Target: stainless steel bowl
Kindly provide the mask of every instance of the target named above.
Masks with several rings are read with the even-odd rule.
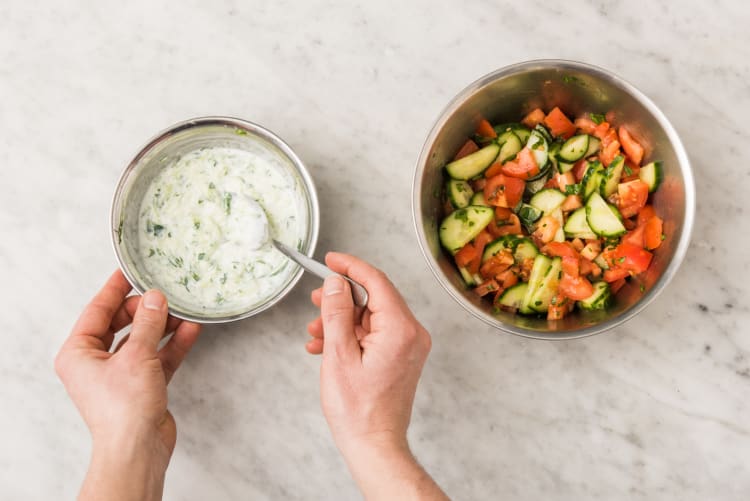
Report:
[[[593,335],[615,327],[639,313],[661,292],[675,274],[687,251],[693,224],[695,208],[695,189],[690,164],[684,148],[673,127],[652,101],[630,84],[604,69],[577,62],[558,60],[538,60],[513,65],[500,69],[472,83],[455,97],[440,115],[428,136],[418,159],[413,185],[412,210],[420,247],[432,271],[440,283],[459,304],[482,321],[505,332],[538,339],[569,339]],[[438,228],[442,215],[440,196],[444,181],[442,168],[473,132],[481,118],[487,118],[491,123],[517,121],[536,106],[548,111],[556,105],[569,115],[576,116],[585,112],[601,113],[612,109],[616,113],[615,124],[626,126],[645,148],[645,160],[658,159],[664,162],[664,181],[653,197],[654,208],[664,220],[665,241],[655,253],[650,269],[618,292],[615,305],[606,311],[592,313],[576,312],[560,321],[550,322],[544,319],[493,311],[493,307],[466,288],[450,256],[440,248]]]
[[[202,147],[230,147],[254,152],[259,150],[272,153],[298,182],[305,199],[306,211],[306,234],[302,240],[301,251],[311,257],[314,252],[319,230],[319,206],[315,187],[311,177],[300,159],[284,141],[270,131],[256,124],[235,118],[221,117],[203,117],[180,122],[158,134],[145,145],[125,169],[121,176],[115,192],[111,210],[111,239],[121,269],[135,290],[142,294],[153,286],[146,278],[137,250],[137,226],[139,208],[146,190],[159,171],[181,155]],[[170,301],[169,308],[171,314],[179,318],[204,323],[222,323],[246,318],[261,312],[277,303],[293,288],[303,273],[303,269],[299,269],[270,297],[262,303],[243,310],[212,314],[197,310],[185,305]]]

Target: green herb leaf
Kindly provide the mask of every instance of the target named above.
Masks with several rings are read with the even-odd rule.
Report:
[[[205,258],[206,254],[203,252],[202,252],[198,254],[198,260],[203,260]]]
[[[566,185],[565,189],[565,193],[568,195],[577,195],[581,193],[582,189],[583,188],[581,183],[576,183],[578,184],[574,184]]]
[[[624,167],[624,171],[627,176],[629,176],[633,174],[632,170],[629,166],[625,165]]]
[[[600,114],[590,113],[590,117],[592,121],[598,125],[599,124],[600,124],[606,120],[606,118],[604,114]]]

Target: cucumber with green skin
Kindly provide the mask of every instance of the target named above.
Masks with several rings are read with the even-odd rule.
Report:
[[[467,181],[453,179],[449,179],[446,184],[446,191],[450,202],[454,209],[460,209],[469,205],[474,194],[473,190]]]
[[[448,163],[445,168],[449,176],[454,179],[463,180],[469,180],[483,173],[496,159],[500,150],[500,146],[495,143],[492,143],[479,150],[466,156]]]
[[[595,234],[601,237],[610,238],[618,237],[626,233],[626,229],[621,221],[621,217],[616,208],[605,201],[597,191],[590,196],[585,205],[587,223]]]
[[[654,161],[642,167],[639,172],[639,178],[648,185],[650,194],[657,190],[663,178],[663,166],[661,161]]]
[[[572,137],[565,141],[556,156],[566,162],[574,163],[582,158],[584,158],[589,148],[590,135],[585,134],[580,134]]]
[[[457,252],[480,233],[494,218],[494,211],[492,208],[483,206],[469,206],[464,208],[456,210],[446,217],[442,222],[439,229],[439,235],[441,243],[452,255]]]
[[[580,308],[586,310],[595,310],[606,309],[612,302],[613,297],[612,296],[609,284],[603,281],[599,281],[592,284],[595,291],[586,299],[578,301],[577,303]]]
[[[520,282],[505,290],[497,300],[497,304],[500,306],[510,310],[517,310],[521,308],[528,289],[528,283]]]
[[[613,159],[609,166],[603,173],[600,188],[600,193],[605,199],[617,191],[617,187],[621,178],[625,164],[625,158],[621,155],[619,155]]]

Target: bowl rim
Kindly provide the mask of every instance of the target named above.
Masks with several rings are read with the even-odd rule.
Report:
[[[245,132],[266,141],[279,150],[292,164],[301,178],[309,199],[310,213],[308,245],[302,252],[312,258],[319,237],[320,214],[319,203],[316,186],[307,168],[299,157],[288,144],[272,131],[256,123],[238,118],[226,116],[202,116],[178,122],[160,131],[145,143],[120,174],[110,206],[110,232],[111,242],[119,267],[135,291],[141,296],[147,291],[131,272],[120,251],[119,240],[120,222],[118,218],[120,212],[118,208],[125,183],[142,158],[154,147],[171,136],[187,130],[200,127],[215,126],[231,127]],[[299,266],[294,275],[285,286],[267,301],[256,306],[249,310],[229,315],[208,317],[175,310],[168,305],[169,314],[180,319],[206,324],[216,324],[232,322],[256,315],[272,307],[284,298],[300,280],[305,271]]]
[[[560,59],[536,59],[508,65],[491,72],[475,80],[458,93],[441,111],[426,138],[418,158],[412,183],[412,195],[411,206],[413,223],[420,249],[432,273],[449,295],[466,310],[484,323],[504,332],[531,339],[552,340],[580,339],[612,329],[628,321],[647,307],[659,294],[673,278],[687,253],[694,225],[696,195],[692,168],[686,151],[674,127],[652,100],[626,80],[601,67],[577,61]],[[635,99],[653,115],[664,131],[674,149],[683,178],[685,193],[685,213],[681,234],[672,259],[650,290],[637,302],[619,315],[589,327],[558,333],[551,331],[538,331],[504,323],[498,319],[491,319],[483,310],[468,302],[443,275],[429,249],[425,233],[421,208],[422,192],[421,184],[430,151],[437,136],[449,119],[472,95],[493,82],[521,71],[550,68],[585,72],[607,81],[615,87],[619,87]]]

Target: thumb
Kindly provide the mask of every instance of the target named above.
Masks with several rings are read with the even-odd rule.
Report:
[[[157,350],[158,345],[165,332],[168,314],[167,307],[167,301],[163,294],[157,290],[150,290],[143,295],[134,316],[129,339],[127,345],[136,346],[143,348],[149,353],[155,355]]]
[[[333,275],[325,279],[321,299],[321,313],[324,335],[323,354],[324,358],[334,357],[346,360],[355,360],[361,358],[361,350],[354,329],[354,306],[348,281],[339,276]]]

